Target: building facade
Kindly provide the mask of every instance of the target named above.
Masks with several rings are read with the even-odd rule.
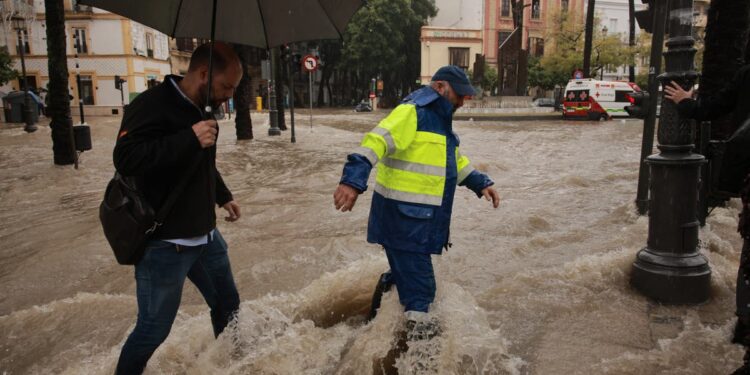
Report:
[[[422,84],[427,84],[431,79],[432,74],[444,65],[456,65],[468,70],[472,69],[477,54],[484,54],[482,25],[483,25],[484,0],[437,0],[436,5],[438,12],[435,18],[431,19],[428,25],[421,28],[421,66],[420,80]]]
[[[77,107],[79,95],[83,100],[87,115],[112,115],[123,104],[128,104],[133,97],[162,80],[164,76],[171,72],[168,38],[165,34],[115,14],[79,4],[74,0],[64,0],[70,93],[74,98],[70,105]],[[5,2],[24,3],[33,7],[34,14],[33,19],[27,19],[25,30],[13,30],[4,16],[2,27],[3,36],[0,40],[0,47],[8,48],[17,70],[21,71],[19,48],[23,45],[29,87],[43,91],[49,81],[45,24],[44,1],[3,0]],[[0,88],[5,92],[20,89],[20,80],[15,80]],[[115,75],[126,80],[120,91],[115,86]],[[76,77],[80,73],[80,91]],[[79,111],[72,111],[76,116]]]

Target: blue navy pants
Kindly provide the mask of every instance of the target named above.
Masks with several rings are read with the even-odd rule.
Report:
[[[400,303],[404,306],[404,311],[411,311],[428,312],[429,306],[434,300],[436,291],[436,285],[433,268],[431,260],[431,254],[427,254],[389,249],[385,250],[391,270],[391,281],[395,283],[398,291]]]
[[[217,229],[212,237],[206,245],[196,246],[184,246],[162,241],[149,241],[143,257],[135,267],[135,274],[137,289],[138,313],[136,326],[122,348],[116,371],[117,375],[141,374],[153,353],[167,337],[170,331],[180,304],[184,282],[186,277],[198,288],[210,308],[210,314],[214,333],[217,337],[235,316],[239,308],[239,297],[232,274],[227,253],[227,244]]]

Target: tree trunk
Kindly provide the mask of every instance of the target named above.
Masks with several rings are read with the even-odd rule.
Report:
[[[251,78],[248,72],[246,47],[238,45],[232,45],[240,58],[243,71],[243,76],[234,94],[235,120],[236,135],[238,140],[246,140],[253,139],[252,122],[250,114],[252,101],[251,94]]]
[[[583,67],[583,73],[585,78],[590,78],[590,67],[592,47],[593,29],[594,16],[595,8],[595,0],[588,0],[588,4],[586,17],[585,32],[585,42],[584,46]]]
[[[632,49],[634,47],[636,42],[635,29],[635,0],[629,0],[629,45]],[[635,82],[635,70],[634,61],[631,61],[629,67],[629,82]]]
[[[750,23],[750,0],[736,0],[730,1],[712,0],[709,8],[706,29],[702,76],[700,82],[700,95],[709,97],[715,94],[730,82],[736,72],[743,64],[742,60],[745,55],[748,44],[748,34]],[[711,139],[727,139],[740,124],[735,124],[731,122],[730,112],[727,115],[712,121],[711,134]]]
[[[45,0],[46,16],[45,15],[49,79],[49,90],[48,94],[49,102],[47,109],[48,113],[51,118],[51,135],[53,146],[54,163],[58,165],[74,164],[77,156],[73,136],[73,123],[71,115],[66,49],[65,19],[64,4],[63,0]]]
[[[276,65],[277,68],[274,72],[274,80],[276,95],[276,103],[278,126],[280,130],[288,130],[285,124],[284,109],[285,96],[284,87],[284,83],[286,80],[285,70],[287,65],[282,59],[278,58]],[[277,55],[281,57],[281,50]]]

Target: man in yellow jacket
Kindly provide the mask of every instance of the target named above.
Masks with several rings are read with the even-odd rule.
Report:
[[[473,96],[475,92],[462,69],[455,66],[444,66],[433,75],[431,84],[412,93],[370,132],[365,135],[360,147],[348,156],[340,183],[334,194],[334,203],[337,210],[351,211],[359,195],[367,189],[367,181],[372,167],[378,166],[368,226],[368,242],[383,245],[392,271],[386,277],[396,284],[400,301],[404,307],[409,321],[422,321],[435,297],[436,286],[431,259],[431,254],[440,254],[443,248],[449,247],[449,228],[454,194],[456,185],[468,187],[480,197],[490,200],[496,209],[499,204],[499,194],[491,187],[494,183],[489,177],[473,168],[469,160],[459,149],[459,140],[452,128],[452,114],[463,105],[464,99]]]

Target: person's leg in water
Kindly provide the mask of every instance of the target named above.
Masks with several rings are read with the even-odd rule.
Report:
[[[732,341],[734,343],[742,345],[746,348],[746,353],[743,359],[744,365],[736,370],[733,374],[750,374],[750,240],[745,239],[743,245],[738,272],[736,288],[736,310],[737,320]]]
[[[116,375],[141,374],[154,352],[167,337],[170,331],[180,304],[184,282],[189,270],[201,252],[202,246],[186,247],[180,246],[178,251],[177,245],[162,241],[151,241],[147,246],[143,257],[135,267],[138,310],[138,316],[136,325],[123,346],[116,369]]]
[[[232,273],[227,251],[228,247],[225,241],[217,229],[192,267],[187,275],[200,291],[211,310],[210,314],[214,333],[217,338],[223,331],[230,321],[236,318],[239,308],[239,297]]]
[[[427,314],[436,294],[436,283],[430,254],[418,253],[398,250],[386,249],[386,253],[391,269],[391,277],[397,288],[400,302],[404,307],[408,340],[430,339],[441,332],[436,320],[430,318]]]

